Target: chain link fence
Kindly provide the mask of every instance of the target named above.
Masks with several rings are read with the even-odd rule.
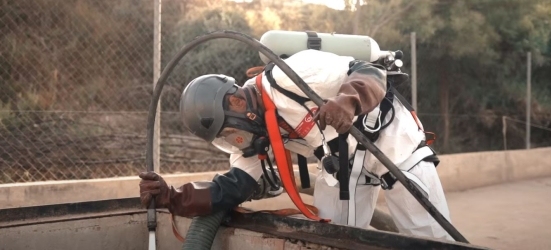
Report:
[[[484,151],[515,150],[526,148],[526,121],[524,117],[512,116],[514,117],[493,114],[489,113],[484,115],[478,114],[449,114],[447,117],[439,114],[421,113],[418,116],[423,123],[425,129],[435,133],[437,137],[436,141],[432,146],[438,154],[444,152],[447,154]],[[530,148],[551,147],[551,129],[548,128],[549,122],[540,123],[541,121],[531,124],[531,133]],[[446,135],[445,123],[449,124],[449,133]]]
[[[145,169],[146,120],[153,90],[154,52],[154,1],[113,0],[6,0],[0,2],[0,125],[0,183],[99,178],[136,175]],[[233,76],[240,85],[247,79],[245,72],[252,67],[262,65],[257,52],[236,40],[218,39],[204,44],[192,51],[179,63],[163,89],[161,100],[161,119],[160,168],[162,173],[216,171],[228,168],[228,156],[183,131],[178,111],[180,94],[188,82],[199,75],[216,73]],[[311,15],[308,9],[281,12],[276,8],[261,8],[238,7],[221,0],[197,1],[163,0],[161,20],[161,69],[163,69],[181,47],[197,36],[216,30],[230,29],[257,37],[270,28],[304,30]],[[503,114],[458,114],[445,117],[430,109],[438,105],[421,101],[419,116],[427,130],[435,132],[439,138],[435,145],[436,151],[448,153],[522,148],[524,135],[522,117],[510,117],[507,132],[495,130],[502,121]],[[545,118],[534,121],[543,126],[532,136],[540,138],[535,146],[549,146],[543,138],[551,138]],[[419,95],[433,94],[435,86],[424,86]],[[424,70],[420,62],[419,76],[434,74],[430,69]],[[485,130],[487,137],[476,137],[468,134],[480,134]],[[409,88],[399,90],[408,98]],[[408,48],[387,48],[382,49],[401,49],[409,56]],[[405,58],[405,68],[409,68],[409,58]],[[403,37],[407,44],[409,37]]]
[[[19,0],[15,1],[1,1],[0,6],[0,105],[0,183],[96,178],[135,175],[145,169],[145,150],[146,118],[153,87],[153,1],[111,0]],[[162,163],[167,170],[188,172],[209,170],[205,163],[221,162],[221,158],[227,158],[206,145],[189,136],[166,128],[162,135]],[[169,112],[162,115],[163,124],[176,123],[173,114]],[[173,92],[169,89],[165,97],[166,102],[172,103],[181,89]],[[167,105],[168,110],[176,109]]]
[[[0,118],[0,163],[2,167],[0,183],[48,180],[95,178],[133,174],[143,162],[144,118],[151,87],[151,22],[141,16],[149,16],[152,10],[144,5],[131,5],[132,1],[22,0],[3,2],[0,24],[2,36],[0,52],[1,97]]]

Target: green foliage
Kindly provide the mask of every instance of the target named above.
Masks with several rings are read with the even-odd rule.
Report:
[[[246,70],[252,67],[262,65],[257,51],[252,50],[246,45],[237,41],[226,39],[210,41],[199,46],[188,54],[179,64],[170,78],[169,83],[172,87],[169,91],[165,93],[163,107],[166,110],[178,110],[179,97],[184,87],[193,79],[204,74],[225,74],[234,77],[238,84],[243,84],[247,79],[246,74]],[[211,32],[219,30],[235,30],[249,35],[252,31],[247,21],[238,10],[231,8],[205,9],[201,14],[201,18],[175,24],[171,31],[162,42],[165,49],[163,56],[165,64],[189,41],[198,36]]]
[[[425,127],[436,131],[442,139],[435,145],[440,152],[455,152],[469,150],[501,148],[500,120],[502,115],[520,118],[524,117],[525,104],[526,52],[531,51],[533,56],[533,121],[548,127],[551,113],[551,3],[547,0],[494,0],[472,1],[434,0],[364,0],[357,12],[351,10],[353,1],[344,0],[348,6],[346,10],[337,10],[311,4],[294,7],[282,7],[285,1],[273,1],[275,5],[262,4],[258,1],[240,4],[221,0],[198,1],[165,0],[162,9],[162,64],[163,68],[179,49],[196,36],[217,30],[228,29],[242,32],[258,38],[266,31],[272,29],[295,30],[314,30],[319,32],[356,33],[372,36],[384,50],[402,49],[406,54],[404,71],[410,70],[410,32],[416,32],[419,93],[419,107]],[[10,116],[4,110],[54,110],[59,109],[82,110],[147,110],[151,93],[153,44],[152,5],[149,1],[121,0],[117,1],[99,0],[18,0],[3,4],[0,13],[0,87],[1,119],[5,125]],[[192,52],[178,65],[163,94],[163,111],[177,111],[179,94],[190,80],[202,74],[219,73],[234,76],[240,84],[248,78],[244,75],[248,68],[262,65],[257,52],[238,42],[230,40],[216,40],[203,45]],[[536,144],[549,140],[549,134],[543,134],[533,139]],[[521,139],[523,131],[518,130],[515,135]],[[402,86],[405,94],[409,93],[407,86]]]
[[[44,110],[70,108],[80,110],[93,110],[109,108],[116,106],[124,108],[119,97],[121,93],[110,93],[105,91],[121,84],[129,88],[133,81],[119,81],[130,78],[140,82],[143,77],[152,78],[146,71],[151,67],[150,63],[152,42],[147,34],[152,32],[151,19],[146,19],[144,13],[151,13],[151,8],[144,4],[138,4],[134,1],[92,1],[78,0],[56,1],[44,0],[38,1],[22,0],[7,5],[1,23],[5,24],[0,47],[1,63],[8,66],[2,75],[1,89],[9,90],[0,99],[5,102],[8,95],[15,102],[34,102],[33,95],[38,95],[36,110]],[[101,93],[93,95],[83,95],[78,98],[64,98],[63,95],[87,92],[91,89],[100,89]],[[133,68],[127,67],[131,63]]]

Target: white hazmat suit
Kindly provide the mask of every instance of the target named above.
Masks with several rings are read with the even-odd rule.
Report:
[[[346,206],[339,198],[339,182],[333,175],[328,174],[321,166],[315,185],[314,204],[319,210],[319,217],[331,219],[333,223],[364,228],[368,228],[371,221],[381,185],[367,185],[365,175],[370,174],[379,177],[389,171],[371,153],[367,152],[354,155],[357,142],[351,135],[348,140],[349,144],[350,159],[364,163],[351,170],[350,202]],[[402,170],[408,172],[407,176],[415,179],[417,184],[423,187],[429,197],[430,202],[450,221],[449,211],[442,187],[433,162],[413,161],[415,165],[407,166],[407,161],[425,138],[425,134],[418,126],[412,115],[396,97],[393,102],[395,116],[389,126],[380,131],[380,136],[374,143],[386,156]],[[347,77],[349,62],[355,58],[314,50],[306,50],[297,53],[285,60],[288,65],[322,98],[334,97]],[[400,232],[405,234],[453,240],[448,234],[417,201],[402,184],[396,182],[391,190],[386,190],[385,197],[392,217]],[[271,87],[267,79],[263,76],[263,86],[277,108],[278,114],[302,136],[303,140],[288,140],[284,146],[291,151],[306,156],[311,156],[314,149],[321,145],[321,135],[305,108]],[[245,158],[238,154],[231,154],[230,161],[232,167],[240,168],[258,181],[262,173],[260,162],[256,157]],[[298,95],[306,97],[302,91],[276,66],[271,73],[279,86]],[[323,132],[327,141],[335,139],[338,135],[334,128],[328,126]],[[305,104],[314,112],[317,107],[312,101]],[[383,124],[389,123],[390,115],[386,115]],[[254,84],[254,78],[244,84]]]

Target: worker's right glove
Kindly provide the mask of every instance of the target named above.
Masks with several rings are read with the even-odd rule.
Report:
[[[354,115],[355,110],[356,110],[354,98],[343,96],[337,97],[328,99],[325,104],[321,106],[318,112],[314,118],[315,119],[319,120],[320,129],[325,130],[327,124],[335,128],[338,133],[345,133],[349,130],[353,123]]]
[[[386,76],[384,70],[378,66],[361,60],[356,60],[349,63],[348,77],[341,86],[336,96],[328,99],[325,104],[321,106],[315,117],[319,122],[320,127],[323,131],[327,125],[333,126],[338,133],[342,134],[347,132],[353,124],[354,117],[372,111],[382,100],[386,93]]]
[[[140,200],[143,206],[148,207],[154,196],[155,202],[155,208],[168,208],[170,204],[170,200],[172,188],[167,185],[167,184],[161,176],[154,172],[143,172],[138,175],[142,179],[139,184],[140,190]]]

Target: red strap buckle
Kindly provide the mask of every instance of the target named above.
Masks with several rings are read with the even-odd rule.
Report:
[[[425,134],[427,146],[428,144],[430,147],[431,143],[432,145],[436,139],[436,134],[432,132],[424,132]]]

